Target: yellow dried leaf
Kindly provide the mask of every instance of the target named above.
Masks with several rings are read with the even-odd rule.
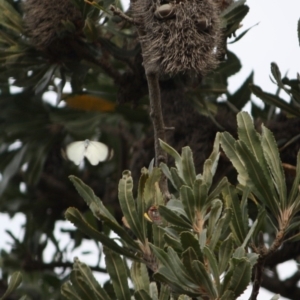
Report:
[[[68,106],[75,109],[87,111],[111,112],[115,110],[116,104],[100,97],[88,94],[81,94],[79,95],[72,95],[68,97],[65,98],[65,101]]]

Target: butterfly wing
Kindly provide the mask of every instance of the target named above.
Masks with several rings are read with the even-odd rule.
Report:
[[[66,154],[69,160],[70,160],[75,163],[73,164],[79,165],[83,159],[85,154],[86,148],[86,146],[85,141],[78,141],[69,144],[66,149]]]
[[[89,145],[87,147],[85,152],[85,156],[89,161],[92,165],[96,165],[100,162],[105,161],[105,159],[107,159],[109,152],[108,146],[100,142],[94,141],[90,141]]]

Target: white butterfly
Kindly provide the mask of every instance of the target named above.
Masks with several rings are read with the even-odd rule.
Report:
[[[92,165],[96,165],[100,162],[104,161],[108,158],[109,152],[109,148],[104,144],[100,142],[95,141],[91,141],[87,139],[85,141],[81,141],[73,142],[68,145],[66,149],[66,154],[69,160],[70,160],[75,163],[73,164],[79,165],[85,157],[87,158]]]

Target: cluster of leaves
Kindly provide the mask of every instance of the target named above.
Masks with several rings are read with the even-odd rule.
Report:
[[[246,288],[250,281],[252,269],[259,257],[268,256],[266,252],[276,251],[292,228],[299,227],[299,220],[295,215],[300,211],[300,153],[298,157],[297,173],[289,195],[287,195],[283,170],[274,138],[268,129],[264,127],[261,137],[254,129],[250,116],[241,112],[238,117],[239,140],[235,140],[227,132],[217,135],[212,154],[205,162],[203,174],[196,175],[191,152],[188,146],[183,148],[181,156],[170,146],[161,141],[161,145],[175,160],[176,167],[169,168],[162,164],[160,169],[155,168],[143,171],[140,181],[136,201],[132,194],[132,179],[129,172],[125,171],[119,185],[119,198],[124,217],[124,223],[137,238],[133,240],[108,212],[91,190],[77,178],[70,177],[77,190],[86,201],[95,216],[120,236],[121,247],[102,233],[97,232],[86,223],[78,211],[73,208],[67,210],[66,217],[79,228],[99,241],[105,246],[104,251],[107,258],[107,269],[111,277],[115,294],[110,295],[91,284],[84,287],[75,283],[83,277],[86,272],[78,272],[78,278],[71,277],[72,284],[66,283],[61,290],[68,299],[74,299],[69,295],[89,294],[91,298],[103,299],[108,296],[119,299],[128,299],[132,296],[126,279],[128,275],[127,268],[119,254],[133,260],[130,273],[134,286],[134,299],[169,299],[170,295],[179,299],[191,299],[188,297],[198,297],[212,299],[236,299]],[[216,171],[219,155],[219,144],[230,159],[238,172],[239,184],[237,188],[228,183],[226,177],[213,188],[213,176]],[[166,175],[175,190],[170,199],[165,205],[158,184],[162,171]],[[262,249],[259,240],[260,233],[267,226],[272,226],[276,236],[273,242],[269,242],[269,248]],[[255,204],[256,216],[250,220],[248,213],[251,203]],[[146,266],[154,272],[151,283]],[[155,282],[159,282],[162,286],[159,293]],[[77,260],[73,275],[78,271]],[[299,235],[289,239],[297,239]],[[278,299],[278,295],[271,299]],[[249,252],[250,247],[254,252]]]
[[[298,157],[297,171],[291,192],[287,196],[282,167],[274,138],[268,128],[264,128],[261,136],[254,129],[250,116],[246,113],[239,113],[238,118],[239,140],[234,140],[227,132],[217,135],[212,153],[205,163],[203,174],[196,175],[191,151],[189,147],[183,148],[181,156],[170,146],[161,141],[161,147],[174,158],[176,167],[169,168],[163,164],[158,168],[144,169],[139,182],[137,197],[133,197],[133,183],[129,171],[124,171],[123,176],[119,183],[119,201],[124,215],[123,222],[127,230],[120,225],[90,188],[74,176],[69,176],[77,190],[89,206],[95,217],[119,236],[117,240],[111,239],[105,230],[101,232],[91,226],[76,208],[69,208],[66,212],[66,218],[82,231],[103,244],[107,268],[113,287],[106,285],[102,287],[94,278],[90,269],[76,258],[70,280],[62,286],[62,294],[68,299],[132,299],[171,299],[190,299],[194,297],[213,299],[236,299],[247,287],[251,279],[251,272],[259,257],[266,255],[266,251],[276,251],[292,228],[299,226],[299,220],[295,215],[300,211],[300,194],[298,189],[300,182],[300,153]],[[239,184],[236,188],[225,179],[213,186],[213,176],[216,172],[220,153],[220,144],[238,172]],[[261,249],[259,242],[260,231],[266,226],[272,225],[277,234],[273,242],[269,242],[269,248]],[[166,205],[158,187],[162,171],[175,189]],[[248,212],[251,202],[255,205],[257,216],[250,218]],[[125,258],[133,261],[129,273]],[[128,277],[133,281],[133,289],[128,284]],[[147,268],[154,272],[150,278]],[[279,299],[277,294],[271,299]]]

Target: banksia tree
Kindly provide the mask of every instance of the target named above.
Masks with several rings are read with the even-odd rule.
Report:
[[[299,115],[299,78],[284,78],[275,62],[271,64],[272,81],[291,98],[291,103],[284,102],[278,93],[274,95],[253,84],[253,72],[248,76],[235,93],[228,92],[228,79],[243,67],[236,55],[227,49],[227,39],[237,43],[249,30],[240,31],[241,23],[249,10],[245,0],[133,1],[127,13],[121,6],[109,0],[101,1],[66,0],[62,1],[0,0],[0,210],[12,216],[20,211],[25,217],[24,236],[18,237],[8,230],[13,246],[11,251],[1,251],[1,268],[0,293],[3,299],[15,299],[27,293],[29,299],[161,299],[196,299],[233,300],[241,295],[249,283],[254,282],[250,299],[255,300],[261,287],[265,286],[275,293],[299,300],[298,271],[287,281],[276,275],[276,265],[290,259],[298,260],[299,250]],[[78,167],[65,158],[70,142],[99,139],[114,150],[109,160],[94,166],[85,161]],[[66,218],[77,227],[66,231],[75,248],[88,238],[99,246],[93,266],[83,263],[83,257],[70,259],[67,245],[62,245],[53,232],[58,222]],[[252,103],[251,117],[245,113],[238,113],[251,98],[252,92],[266,103],[263,109]],[[94,272],[108,273],[109,279],[103,284],[94,279]],[[52,243],[55,249],[51,259],[45,249]],[[46,98],[54,90],[56,101],[50,103]],[[98,264],[104,252],[105,267]],[[111,231],[118,235],[112,239]]]

